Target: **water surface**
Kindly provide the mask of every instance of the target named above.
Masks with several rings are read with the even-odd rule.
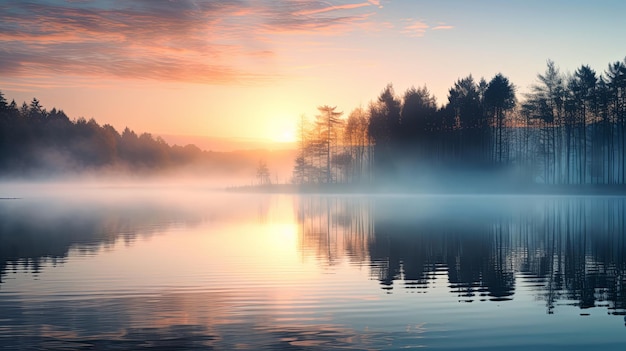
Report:
[[[626,343],[626,279],[625,198],[617,197],[399,196],[316,196],[227,194],[199,188],[125,187],[85,187],[59,190],[7,191],[18,199],[0,201],[0,350],[172,350],[330,350],[334,349],[389,350],[412,348],[455,349],[622,349]]]

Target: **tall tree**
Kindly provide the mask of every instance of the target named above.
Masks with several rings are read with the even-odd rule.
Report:
[[[368,132],[368,118],[367,113],[361,106],[352,111],[349,115],[344,128],[344,132],[343,143],[348,147],[354,162],[353,167],[350,169],[351,173],[349,176],[350,180],[360,182],[367,171],[367,174],[370,166],[369,160],[370,154],[370,144]]]
[[[563,76],[553,61],[548,60],[546,70],[543,74],[537,74],[537,82],[531,86],[531,91],[525,97],[525,101],[522,105],[523,112],[530,120],[539,121],[542,127],[543,147],[543,167],[544,173],[543,177],[545,182],[557,182],[557,170],[562,162],[561,158],[560,145],[555,126],[561,125],[565,125],[567,136],[566,140],[567,144],[565,156],[565,176],[566,182],[570,183],[570,166],[571,154],[570,150],[573,124],[571,118],[566,118],[565,111],[565,103],[566,89]]]
[[[324,145],[326,157],[325,168],[325,181],[323,182],[329,183],[333,182],[333,176],[331,170],[332,166],[331,159],[332,161],[332,156],[336,151],[338,144],[337,142],[340,134],[340,127],[343,123],[342,116],[343,112],[335,111],[337,106],[331,107],[327,105],[317,107],[320,112],[316,117],[316,123],[320,129],[321,144]]]
[[[431,95],[426,86],[417,89],[413,87],[409,88],[404,94],[401,115],[403,146],[406,150],[405,153],[409,153],[413,156],[403,161],[423,164],[436,157],[433,147],[435,136],[437,109],[435,97]]]
[[[482,115],[480,96],[478,88],[471,74],[467,77],[456,81],[454,85],[449,91],[448,102],[449,100],[449,105],[453,107],[458,122],[463,129],[481,128],[487,124]]]
[[[298,151],[295,163],[293,175],[295,183],[302,184],[311,182],[311,156],[307,149],[310,142],[311,127],[305,115],[301,115],[298,121],[296,134],[298,139],[297,145]]]
[[[491,124],[495,130],[495,144],[494,153],[496,157],[495,161],[499,163],[503,163],[503,154],[504,148],[503,136],[504,122],[507,112],[511,110],[516,105],[515,91],[515,87],[509,82],[508,78],[504,77],[500,72],[489,82],[484,94],[484,105],[491,120]]]
[[[378,97],[377,101],[370,104],[369,109],[369,115],[368,132],[374,144],[375,160],[375,167],[378,172],[384,171],[388,173],[393,172],[393,165],[392,158],[397,144],[400,139],[401,131],[401,102],[396,96],[392,85],[388,84]]]
[[[8,111],[8,104],[6,98],[5,98],[3,93],[0,90],[0,113],[4,113],[7,109]]]
[[[404,94],[401,112],[401,125],[407,139],[412,139],[418,137],[422,137],[429,131],[434,130],[435,116],[437,111],[436,100],[430,93],[426,86],[417,89],[413,87],[409,88]]]
[[[597,112],[597,86],[598,78],[595,71],[585,64],[575,71],[568,84],[570,104],[575,117],[579,142],[579,151],[582,157],[579,157],[579,182],[583,184],[587,182],[588,176],[588,163],[588,148],[587,135],[588,125],[592,120]]]
[[[482,108],[482,103],[479,88],[471,74],[465,78],[457,80],[454,85],[449,91],[448,100],[448,110],[452,111],[460,129],[459,135],[456,139],[458,144],[454,148],[456,151],[456,160],[458,164],[473,165],[477,165],[485,161],[489,158],[488,146],[489,144],[488,139],[489,125]]]
[[[376,102],[370,104],[370,121],[368,130],[376,145],[383,145],[388,146],[397,141],[401,128],[400,124],[401,116],[401,101],[396,96],[392,84],[388,84],[379,96]]]
[[[33,98],[30,104],[29,109],[29,117],[32,118],[36,118],[40,119],[44,117],[46,113],[45,109],[42,106],[39,100],[35,98]]]
[[[611,155],[610,158],[613,159],[617,158],[616,182],[623,184],[626,182],[626,164],[625,160],[626,150],[626,67],[626,58],[624,62],[618,61],[610,64],[605,74],[607,78],[608,98],[608,102],[613,124],[616,124],[616,140],[618,150],[612,150],[618,157]]]

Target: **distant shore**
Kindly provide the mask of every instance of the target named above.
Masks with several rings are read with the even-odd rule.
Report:
[[[404,187],[395,185],[375,184],[271,184],[267,185],[251,185],[225,188],[228,192],[251,193],[302,194],[400,194],[423,195],[545,195],[598,196],[626,196],[626,185],[559,185],[537,184],[526,184],[517,186],[495,185],[466,185],[462,186],[454,185],[448,186],[422,187],[418,186]]]

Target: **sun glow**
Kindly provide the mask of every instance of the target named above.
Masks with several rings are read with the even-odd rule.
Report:
[[[292,130],[288,130],[286,129],[276,135],[276,136],[272,138],[274,142],[287,143],[291,143],[296,141],[296,139],[295,132]]]
[[[297,118],[293,117],[292,113],[288,113],[279,113],[269,114],[264,120],[266,121],[265,128],[265,132],[269,140],[276,143],[291,143],[296,141],[296,126]]]

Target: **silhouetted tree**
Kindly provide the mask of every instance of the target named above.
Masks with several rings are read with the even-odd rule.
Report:
[[[269,169],[266,163],[266,162],[260,160],[256,172],[256,176],[258,180],[260,185],[267,185],[271,184],[270,173]]]
[[[3,118],[4,116],[4,115],[8,109],[8,104],[6,98],[5,98],[3,93],[0,90],[0,113],[2,113]]]
[[[617,169],[610,168],[610,174],[615,177],[613,182],[617,183],[624,184],[626,180],[626,164],[624,155],[626,155],[626,63],[619,61],[609,64],[608,69],[605,73],[607,82],[607,90],[608,95],[607,100],[609,111],[609,119],[611,124],[615,126],[615,133],[611,133],[610,139],[611,145],[609,157],[611,164],[615,164]]]
[[[514,108],[516,103],[515,92],[515,87],[509,82],[510,81],[499,72],[489,83],[484,93],[484,106],[491,120],[491,124],[495,128],[494,160],[499,163],[503,163],[503,154],[505,147],[505,141],[503,138],[504,122],[507,112]]]
[[[584,65],[575,71],[574,75],[568,83],[569,96],[568,97],[569,107],[575,121],[577,133],[579,161],[578,172],[579,170],[579,183],[583,184],[587,183],[588,173],[588,142],[587,137],[588,125],[595,117],[597,110],[597,96],[596,92],[598,78],[595,71],[588,66]]]
[[[392,85],[390,83],[381,93],[376,102],[370,104],[369,109],[369,115],[368,132],[374,144],[374,155],[375,153],[374,166],[379,173],[394,174],[393,155],[395,146],[397,146],[401,133],[401,102],[395,95]]]
[[[488,145],[490,145],[489,138],[489,122],[484,113],[479,88],[470,74],[468,77],[458,80],[449,91],[448,102],[448,108],[453,114],[456,122],[460,129],[458,143],[454,148],[456,156],[457,162],[461,162],[466,166],[485,164],[489,158]]]
[[[404,136],[412,142],[415,139],[427,137],[429,133],[435,130],[435,121],[437,109],[435,97],[431,95],[427,88],[425,87],[417,89],[413,87],[408,89],[404,94],[401,112],[401,123]]]
[[[566,142],[567,144],[565,157],[566,161],[565,167],[566,171],[565,177],[569,183],[571,133],[573,125],[572,119],[564,118],[564,114],[566,91],[564,83],[564,79],[553,61],[548,60],[545,73],[537,75],[538,83],[531,86],[531,92],[526,95],[526,100],[523,104],[522,107],[529,118],[541,122],[543,132],[544,180],[547,183],[553,183],[557,182],[557,165],[562,163],[558,146],[559,144],[555,127],[560,124],[565,124],[567,136]],[[531,157],[537,157],[540,155],[534,155]]]

